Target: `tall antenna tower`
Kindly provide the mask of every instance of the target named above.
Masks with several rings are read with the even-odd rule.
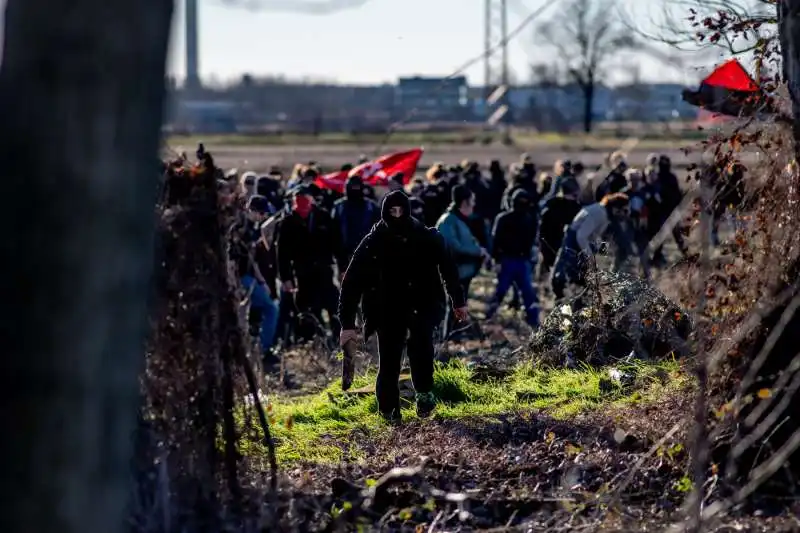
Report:
[[[484,80],[486,120],[489,125],[500,128],[504,137],[504,142],[510,142],[508,93],[509,89],[508,32],[508,11],[507,0],[484,0],[485,4],[484,24]]]
[[[200,88],[199,66],[199,31],[198,8],[198,0],[185,0],[184,8],[185,10],[185,41],[186,80],[185,87],[191,89],[196,89]]]

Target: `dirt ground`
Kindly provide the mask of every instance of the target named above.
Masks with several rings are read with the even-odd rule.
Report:
[[[326,169],[336,168],[346,163],[355,163],[361,154],[372,157],[387,153],[410,149],[407,145],[389,145],[379,150],[377,146],[337,145],[259,146],[209,146],[205,148],[213,154],[218,165],[224,168],[235,168],[266,172],[272,165],[287,169],[299,162],[316,161]],[[601,164],[606,152],[597,150],[585,150],[554,145],[523,146],[475,145],[435,145],[427,147],[420,164],[424,168],[438,161],[454,165],[465,159],[473,159],[485,164],[492,159],[498,159],[505,165],[519,160],[521,153],[528,152],[540,168],[549,168],[556,160],[566,158],[582,161],[589,168]],[[677,168],[699,161],[698,154],[687,155],[681,150],[668,146],[663,152],[668,154]],[[634,165],[644,165],[647,155],[655,151],[652,146],[646,148],[634,148],[629,151],[629,162]],[[184,150],[188,153],[193,153],[195,146],[173,146],[173,150]]]

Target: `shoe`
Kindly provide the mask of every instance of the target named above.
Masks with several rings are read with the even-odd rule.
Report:
[[[402,417],[401,413],[399,409],[395,409],[389,413],[382,412],[381,415],[382,417],[389,425],[396,426],[400,425],[402,422]]]
[[[436,400],[435,396],[432,392],[425,393],[416,393],[416,410],[418,417],[423,418],[429,417],[435,408],[436,404]]]

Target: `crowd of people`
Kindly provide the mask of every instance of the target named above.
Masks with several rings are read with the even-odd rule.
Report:
[[[419,414],[429,414],[436,400],[429,395],[432,384],[434,332],[439,327],[448,338],[465,330],[454,326],[468,321],[467,307],[472,281],[482,272],[496,276],[495,290],[488,303],[485,319],[492,319],[512,291],[508,306],[524,310],[525,320],[534,329],[540,322],[539,290],[551,291],[556,301],[585,285],[597,253],[613,248],[613,269],[638,268],[641,276],[650,277],[650,269],[666,264],[662,245],[651,249],[648,245],[685,196],[667,155],[651,154],[644,169],[630,167],[622,153],[610,153],[604,166],[588,174],[580,162],[558,160],[551,171],[540,171],[528,155],[506,168],[496,159],[483,168],[473,160],[454,166],[435,163],[421,176],[391,175],[379,192],[354,172],[350,174],[341,193],[323,185],[320,169],[313,163],[298,165],[287,178],[276,169],[267,174],[219,170],[201,146],[197,154],[205,168],[213,168],[219,200],[235,214],[226,240],[232,265],[245,293],[251,332],[262,350],[267,370],[279,362],[279,349],[324,338],[329,347],[349,342],[362,332],[377,335],[380,365],[377,385],[378,409],[392,421],[399,417],[397,381],[404,348],[408,350]],[[718,191],[712,212],[716,228],[729,206],[743,202],[743,166],[736,164],[708,174]],[[671,232],[680,253],[688,255],[683,229],[679,223]]]
[[[456,265],[457,280],[463,294],[469,295],[471,282],[482,271],[494,272],[497,278],[496,290],[487,310],[488,319],[498,311],[509,291],[513,292],[509,306],[524,309],[527,323],[535,328],[540,321],[538,288],[552,291],[556,299],[564,297],[569,287],[584,284],[587,262],[608,242],[613,244],[615,269],[637,264],[642,276],[649,276],[651,267],[665,264],[661,246],[649,255],[646,246],[683,197],[668,156],[652,154],[643,169],[631,168],[621,152],[608,155],[605,168],[588,174],[580,162],[558,161],[550,171],[540,171],[528,155],[506,168],[496,159],[483,168],[473,160],[454,166],[435,163],[421,176],[392,176],[388,181],[388,192],[399,191],[408,197],[410,216],[423,226],[437,229]],[[251,172],[230,171],[218,180],[219,190],[229,202],[238,202],[246,216],[238,222],[248,237],[246,249],[232,251],[243,286],[248,291],[253,326],[268,361],[273,360],[276,347],[309,341],[323,334],[336,343],[341,329],[338,306],[341,282],[356,249],[382,218],[375,189],[355,174],[348,178],[343,194],[318,186],[321,170],[313,163],[296,166],[291,176],[285,177],[277,170],[261,176]],[[672,233],[682,253],[688,253],[679,227]],[[446,332],[455,323],[451,312],[442,323]],[[408,257],[402,267],[414,269],[415,257]]]

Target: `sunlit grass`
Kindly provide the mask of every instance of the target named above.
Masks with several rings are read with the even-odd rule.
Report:
[[[617,368],[634,377],[635,385],[622,388],[607,380],[607,369],[547,369],[528,364],[518,366],[507,378],[484,381],[476,379],[475,373],[461,361],[437,366],[434,378],[434,390],[439,402],[432,418],[443,420],[524,411],[537,411],[562,419],[592,410],[656,399],[669,391],[685,386],[689,378],[681,372],[678,363],[671,361],[656,363],[638,363]],[[378,415],[374,394],[352,395],[342,393],[339,380],[320,393],[296,398],[273,398],[268,406],[272,429],[276,438],[279,460],[284,465],[299,461],[330,463],[359,460],[363,453],[357,443],[357,434],[369,439],[391,429]],[[263,447],[254,440],[243,443],[243,454],[263,454]],[[355,389],[374,383],[374,376],[359,376],[354,385]],[[403,411],[404,421],[416,418],[413,405],[409,404]]]

